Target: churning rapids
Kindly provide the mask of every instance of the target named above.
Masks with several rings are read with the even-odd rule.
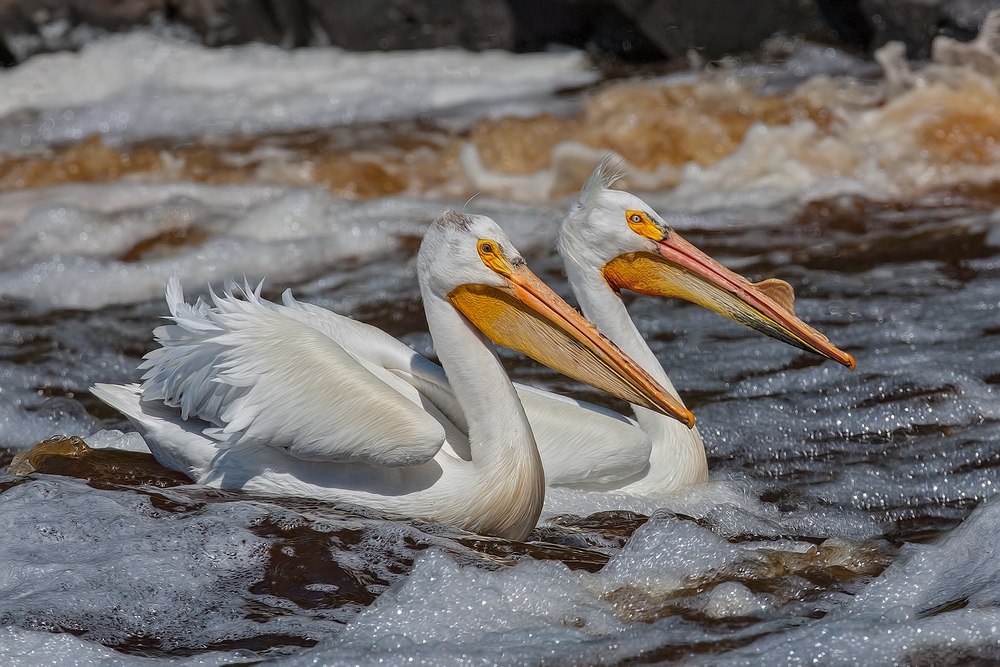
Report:
[[[4,462],[52,435],[82,436],[92,447],[134,451],[39,459],[40,473],[0,476],[0,661],[4,664],[320,664],[926,664],[1000,657],[1000,395],[1000,161],[1000,71],[985,42],[936,50],[936,61],[918,69],[890,49],[879,54],[884,68],[811,44],[772,44],[761,65],[682,74],[654,81],[605,83],[580,54],[345,54],[324,48],[289,53],[258,46],[211,51],[166,37],[138,33],[99,39],[79,53],[37,57],[0,75],[0,436]],[[94,382],[131,382],[165,310],[161,289],[176,272],[192,295],[232,278],[266,279],[265,296],[291,286],[298,298],[379,326],[431,357],[412,261],[422,230],[449,204],[496,218],[544,281],[571,297],[553,244],[569,193],[608,148],[621,154],[631,172],[624,186],[638,189],[687,239],[754,281],[775,275],[795,285],[797,313],[858,359],[856,373],[760,336],[692,305],[627,295],[630,311],[698,420],[710,458],[710,482],[674,496],[649,500],[550,488],[542,518],[528,543],[505,542],[426,523],[389,521],[363,509],[200,489],[153,464],[127,422],[87,393]],[[512,353],[502,353],[513,378],[607,404],[608,400]]]

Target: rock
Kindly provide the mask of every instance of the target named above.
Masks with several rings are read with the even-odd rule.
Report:
[[[873,28],[873,37],[868,47],[874,49],[880,47],[891,41],[898,41],[905,44],[907,57],[911,59],[927,59],[930,55],[930,47],[933,39],[939,32],[939,7],[934,3],[921,0],[861,0],[859,5],[864,15],[867,16]]]
[[[672,59],[686,59],[689,50],[694,49],[705,57],[714,58],[724,55],[755,50],[762,42],[777,32],[792,34],[823,32],[824,28],[816,5],[810,0],[760,0],[756,2],[741,0],[715,0],[708,12],[702,0],[614,0],[614,3],[659,50],[665,57]]]
[[[164,467],[149,453],[111,449],[92,449],[79,437],[58,435],[35,445],[31,450],[17,454],[8,468],[12,475],[24,476],[37,473],[68,476],[86,480],[90,484],[98,488],[115,488],[123,486],[154,486],[162,488],[190,484],[191,480],[182,474]]]
[[[627,61],[641,61],[662,60],[663,56],[655,44],[610,0],[508,0],[514,17],[515,29],[515,50],[524,52],[542,50],[553,43],[576,47]]]
[[[246,43],[255,41],[276,44],[289,48],[304,46],[310,43],[309,19],[306,4],[301,0],[173,0],[169,4],[169,18],[179,21],[192,28],[199,34],[206,45],[215,46]]]
[[[834,34],[830,35],[846,44],[868,50],[873,41],[875,30],[868,16],[866,16],[859,6],[858,0],[816,0],[817,7],[824,22]]]
[[[10,474],[21,476],[28,475],[41,469],[49,458],[58,456],[76,459],[83,457],[91,450],[84,440],[77,436],[56,435],[35,445],[32,449],[18,454],[14,457],[9,467]]]
[[[6,56],[20,60],[36,52],[78,48],[95,34],[93,30],[120,31],[144,25],[155,25],[167,31],[177,24],[194,33],[209,47],[260,41],[288,47],[337,45],[355,51],[458,47],[476,50],[514,48],[514,20],[507,0],[372,0],[364,3],[353,0],[0,0],[0,40],[6,43],[0,50],[0,64]],[[81,25],[92,29],[81,34],[74,30]]]
[[[6,68],[15,66],[18,61],[12,51],[10,50],[2,36],[0,36],[0,67]]]
[[[328,36],[330,43],[354,51],[413,49],[459,46],[472,50],[497,49],[512,49],[514,45],[514,29],[513,16],[507,3],[502,0],[369,0],[363,3],[352,0],[306,0],[311,14]]]
[[[0,0],[0,31],[6,34],[15,34],[37,31],[40,27],[62,21],[71,25],[86,24],[112,31],[123,30],[137,24],[147,21],[151,12],[164,9],[165,0]]]

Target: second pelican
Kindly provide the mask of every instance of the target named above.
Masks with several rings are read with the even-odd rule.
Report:
[[[561,226],[559,246],[569,280],[586,317],[676,397],[677,393],[662,366],[636,329],[618,293],[624,289],[648,295],[682,298],[705,307],[781,341],[828,358],[854,369],[855,360],[794,314],[792,286],[774,278],[754,284],[711,259],[672,230],[643,200],[627,192],[610,189],[617,177],[605,159],[593,173]],[[636,418],[630,436],[623,436],[617,444],[588,438],[587,433],[572,431],[576,439],[588,441],[566,448],[573,418],[557,424],[554,411],[539,411],[538,419],[530,412],[550,483],[581,486],[589,489],[644,494],[669,492],[708,478],[705,449],[697,429],[688,429],[640,405],[633,405]],[[638,458],[648,452],[646,464],[620,477],[620,465],[603,464],[613,454],[617,462]],[[543,434],[559,428],[563,433],[562,441],[548,438]],[[579,450],[593,452],[591,461],[583,461],[577,454]]]

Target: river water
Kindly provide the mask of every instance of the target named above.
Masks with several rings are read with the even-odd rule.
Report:
[[[78,436],[109,452],[78,462],[53,459],[45,474],[0,475],[0,658],[4,664],[383,664],[933,664],[1000,660],[1000,502],[992,500],[1000,483],[1000,186],[1000,86],[981,54],[927,65],[886,58],[886,69],[823,46],[776,41],[754,65],[609,81],[578,52],[525,55],[442,52],[364,55],[253,46],[211,51],[162,35],[138,33],[98,39],[78,53],[36,57],[0,75],[0,437],[4,462],[55,434]],[[155,466],[124,419],[87,393],[93,382],[131,382],[165,310],[161,289],[177,273],[192,296],[245,276],[273,299],[289,286],[299,298],[379,326],[433,358],[416,286],[414,259],[421,232],[447,205],[489,215],[504,226],[538,275],[571,298],[553,243],[567,199],[605,150],[618,151],[631,171],[627,179],[686,239],[753,280],[779,276],[795,286],[797,313],[857,359],[855,372],[773,341],[687,303],[625,295],[634,319],[697,418],[709,454],[710,482],[675,495],[648,499],[550,488],[541,521],[525,544],[485,538],[447,526],[386,520],[366,509],[197,488]],[[510,352],[501,352],[513,378],[625,410],[624,406]]]

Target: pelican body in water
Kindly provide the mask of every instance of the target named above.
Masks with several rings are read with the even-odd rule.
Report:
[[[710,258],[678,235],[638,196],[611,188],[617,177],[606,158],[591,175],[560,228],[559,248],[571,286],[586,317],[676,397],[677,393],[663,368],[634,325],[619,295],[622,288],[648,295],[683,298],[703,306],[786,343],[823,356],[855,369],[854,358],[831,344],[827,338],[794,315],[794,292],[789,284],[775,278],[753,284]],[[632,423],[633,437],[622,439],[622,444],[637,443],[646,435],[648,450],[638,444],[633,453],[619,443],[617,454],[621,460],[631,460],[648,451],[648,463],[629,475],[609,479],[609,471],[596,466],[584,477],[577,466],[559,464],[572,452],[541,449],[549,483],[579,486],[590,489],[644,494],[669,492],[707,479],[708,468],[703,444],[697,429],[689,429],[640,405],[633,405],[636,421]],[[615,444],[594,442],[589,445],[599,453],[601,445],[611,451]]]
[[[418,253],[418,274],[428,325],[444,370],[376,328],[293,299],[287,290],[280,305],[268,302],[247,287],[245,300],[229,292],[209,303],[186,304],[177,279],[168,284],[167,299],[174,323],[155,330],[160,347],[145,356],[143,385],[96,385],[92,393],[125,414],[144,436],[157,460],[203,484],[271,494],[302,496],[368,506],[392,515],[445,522],[488,535],[523,540],[535,525],[543,504],[545,481],[542,463],[523,407],[489,340],[520,350],[547,365],[629,401],[693,424],[691,413],[531,273],[502,230],[491,219],[447,210],[429,229]]]

